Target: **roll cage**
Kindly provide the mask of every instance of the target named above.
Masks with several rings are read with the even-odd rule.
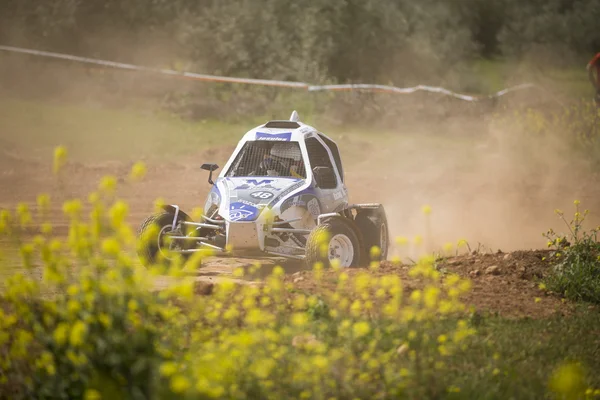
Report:
[[[241,175],[238,168],[243,160],[244,154],[251,147],[264,143],[263,157],[267,154],[267,149],[274,144],[279,142],[298,143],[302,156],[301,176],[312,184],[314,168],[326,166],[331,168],[339,185],[344,183],[344,172],[341,158],[337,144],[333,140],[323,133],[310,126],[297,121],[269,121],[268,123],[256,127],[245,134],[236,147],[230,158],[221,171],[219,178],[234,176],[240,177],[245,176],[268,176],[266,175],[252,175],[251,168],[246,168]],[[252,164],[256,164],[259,159],[255,159]],[[292,129],[288,128],[293,126],[298,126]]]

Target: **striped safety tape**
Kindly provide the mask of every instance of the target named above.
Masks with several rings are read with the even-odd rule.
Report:
[[[478,101],[502,96],[510,92],[537,87],[533,84],[527,83],[508,88],[487,96],[475,96],[457,93],[444,88],[421,85],[415,87],[403,88],[385,85],[367,84],[313,85],[301,82],[229,77],[178,71],[167,69],[160,69],[110,61],[64,54],[9,46],[0,45],[0,50],[10,52],[34,55],[98,65],[115,68],[157,73],[165,75],[210,82],[249,84],[265,86],[272,86],[303,89],[311,92],[324,91],[364,91],[403,94],[408,94],[423,91],[442,94],[466,101]]]

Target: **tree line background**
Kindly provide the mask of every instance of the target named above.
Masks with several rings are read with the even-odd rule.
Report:
[[[465,61],[478,58],[519,57],[534,53],[543,62],[558,65],[584,62],[600,49],[600,2],[596,0],[254,0],[61,0],[50,1],[30,0],[3,0],[0,4],[0,42],[52,50],[128,61],[136,48],[162,44],[164,59],[184,60],[187,66],[201,72],[229,75],[305,81],[365,82],[402,84],[418,75],[430,76],[433,81],[442,79],[448,71]],[[103,37],[132,47],[98,45]]]
[[[587,97],[590,89],[585,77],[585,64],[600,48],[600,0],[213,0],[2,0],[0,4],[0,43],[158,67],[229,76],[301,81],[318,84],[337,83],[371,83],[407,86],[422,84],[441,86],[461,92],[488,94],[514,84],[532,82],[545,86],[555,85],[558,93],[575,92],[577,97]],[[5,92],[11,87],[21,96],[30,86],[37,96],[43,92],[55,99],[69,89],[78,96],[100,98],[96,88],[113,93],[110,104],[133,95],[145,100],[154,99],[160,108],[194,118],[287,114],[291,104],[305,113],[339,115],[342,121],[381,119],[383,115],[413,114],[418,106],[430,113],[436,105],[429,100],[419,103],[419,96],[406,97],[351,93],[296,94],[282,89],[195,82],[173,83],[172,79],[155,76],[150,80],[140,75],[85,66],[87,76],[78,76],[81,66],[33,57],[14,56],[12,65],[5,53],[0,56],[0,68],[5,68],[0,79]],[[500,76],[498,67],[507,63],[528,65],[518,71],[514,68]],[[454,102],[452,107],[471,107]],[[55,70],[40,69],[51,64]],[[440,112],[450,113],[445,105]],[[91,75],[96,86],[89,85]]]

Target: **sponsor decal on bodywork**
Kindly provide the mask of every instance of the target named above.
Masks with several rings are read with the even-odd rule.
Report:
[[[273,134],[260,132],[256,132],[255,140],[260,141],[289,141],[291,140],[292,132]]]
[[[265,207],[265,205],[263,204],[258,204],[255,202],[249,201],[238,197],[237,202],[240,203],[251,206],[261,208]]]
[[[276,187],[270,184],[275,180],[269,179],[246,179],[244,184],[241,185],[234,188],[234,190],[245,190],[255,188],[270,189],[278,191],[282,189]]]
[[[280,193],[270,202],[270,207],[274,206],[276,204],[283,198],[287,195],[295,190],[299,189],[301,187],[305,184],[305,181],[301,180],[300,181],[290,186],[286,189]]]
[[[311,200],[316,199],[315,195],[311,193],[307,193],[303,191],[294,196],[285,200],[281,206],[281,213],[291,207],[300,207],[307,208],[307,205]]]
[[[293,190],[304,184],[304,180],[289,178],[279,178],[275,179],[259,177],[255,178],[243,177],[237,177],[235,178],[225,178],[224,182],[225,187],[220,190],[225,194],[223,207],[223,211],[226,215],[230,215],[231,206],[236,205],[240,206],[243,205],[254,207],[260,210],[270,204],[283,192],[288,193],[291,186]],[[245,208],[240,213],[244,213],[249,209]],[[236,218],[240,216],[236,215]]]
[[[259,213],[259,209],[251,205],[245,204],[245,202],[238,202],[230,203],[229,218],[232,222],[245,221],[251,221],[255,220]]]
[[[307,208],[308,210],[314,218],[317,218],[321,213],[320,206],[318,201],[316,197],[313,198],[313,199],[307,202]]]
[[[257,199],[260,199],[265,200],[270,198],[274,196],[274,194],[268,191],[255,191],[250,194],[250,197]]]
[[[343,198],[345,193],[344,192],[343,190],[340,190],[333,193],[333,199],[335,200],[339,200]]]
[[[321,214],[321,209],[319,201],[315,195],[303,193],[304,194],[299,194],[287,200],[282,204],[281,209],[282,213],[291,207],[301,207],[307,209],[310,213],[315,219]]]

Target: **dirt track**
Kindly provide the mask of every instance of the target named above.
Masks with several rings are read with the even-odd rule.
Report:
[[[25,201],[34,204],[38,193],[49,193],[54,200],[54,223],[59,230],[66,225],[59,204],[70,198],[86,199],[88,194],[95,189],[102,176],[113,175],[118,177],[120,187],[117,195],[128,202],[130,207],[130,222],[136,227],[152,210],[154,198],[163,197],[167,202],[178,203],[185,209],[201,206],[209,187],[204,171],[200,171],[198,167],[201,162],[211,160],[223,165],[230,153],[230,148],[210,150],[176,162],[148,166],[148,174],[144,181],[133,184],[126,182],[131,164],[125,162],[94,165],[69,164],[65,169],[61,183],[51,174],[48,160],[28,160],[5,151],[0,159],[0,207],[13,208],[18,201]],[[509,253],[484,248],[482,253],[464,255],[447,260],[438,267],[472,278],[474,285],[473,290],[467,301],[481,311],[497,312],[507,316],[519,316],[542,317],[557,313],[568,313],[571,307],[555,296],[546,294],[537,288],[537,280],[550,268],[546,261],[542,261],[544,251],[518,251]],[[240,266],[248,266],[258,261],[264,266],[249,280],[268,274],[274,265],[282,263],[292,282],[301,288],[310,290],[313,285],[309,272],[299,263],[287,263],[283,260],[247,260],[231,258],[220,259],[216,258],[207,260],[198,273],[198,280],[210,283],[231,275],[233,268]],[[378,186],[388,185],[394,174],[374,179],[372,175],[359,180],[361,165],[350,165],[348,176],[353,178],[348,183],[355,202],[371,202]],[[398,274],[402,279],[407,290],[419,288],[419,282],[407,277],[408,267],[384,263],[377,274]],[[394,204],[388,204],[392,214],[392,221],[398,221],[394,211]],[[485,272],[492,266],[499,267],[494,273]],[[411,192],[422,196],[423,192]]]

